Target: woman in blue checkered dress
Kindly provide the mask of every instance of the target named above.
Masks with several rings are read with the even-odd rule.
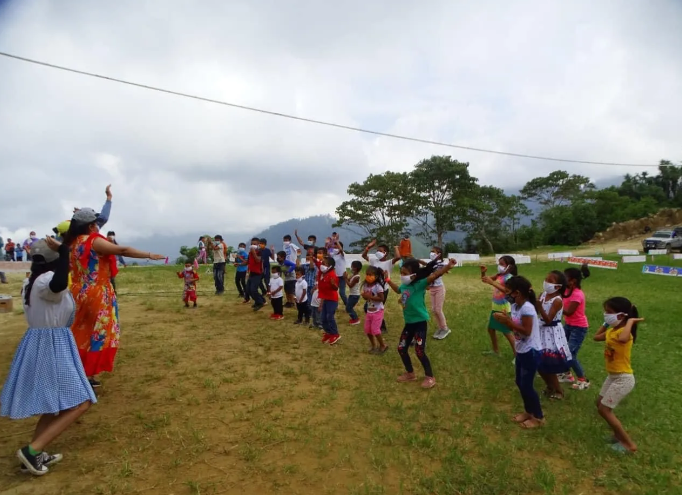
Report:
[[[36,241],[32,246],[33,261],[30,278],[25,283],[23,292],[25,313],[29,327],[17,349],[0,397],[0,415],[21,420],[36,415],[40,415],[31,443],[16,452],[24,470],[40,477],[50,471],[48,467],[62,460],[61,454],[48,454],[43,449],[48,445],[83,414],[97,399],[88,381],[70,328],[75,310],[75,303],[68,289],[69,257],[68,247],[52,239]]]

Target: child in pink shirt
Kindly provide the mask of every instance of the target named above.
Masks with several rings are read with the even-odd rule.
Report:
[[[590,384],[578,359],[577,355],[587,334],[589,325],[585,312],[585,296],[581,288],[581,281],[591,275],[586,264],[579,268],[569,268],[564,271],[567,281],[567,291],[563,298],[563,313],[565,320],[564,330],[573,359],[571,367],[577,378],[574,378],[570,371],[559,376],[560,382],[571,383],[574,390],[584,390],[588,389]]]

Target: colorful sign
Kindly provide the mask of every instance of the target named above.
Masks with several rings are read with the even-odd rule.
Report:
[[[594,267],[610,269],[618,269],[618,262],[614,261],[604,260],[591,258],[577,257],[571,257],[567,259],[569,264],[574,264],[581,265],[586,264],[591,267]]]
[[[643,265],[642,272],[644,273],[660,275],[676,277],[682,277],[682,269],[677,267],[673,267],[652,265]]]

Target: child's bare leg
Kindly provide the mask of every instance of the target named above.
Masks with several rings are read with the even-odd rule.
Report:
[[[33,449],[41,451],[84,413],[91,405],[90,401],[86,401],[78,406],[67,411],[61,411],[60,414],[49,420],[48,424],[42,424],[39,432],[37,427],[36,431],[30,445]]]
[[[598,406],[598,411],[601,417],[602,416],[612,429],[617,440],[627,449],[632,452],[636,452],[637,448],[636,444],[631,439],[623,427],[622,424],[614,414],[612,409],[601,404],[601,398],[600,396]]]
[[[516,356],[515,340],[513,335],[511,332],[509,333],[504,334],[506,338],[510,345],[513,355]]]
[[[382,335],[380,334],[376,336],[376,340],[378,341],[379,347],[382,351],[386,349],[387,349],[388,346],[385,343]]]
[[[374,336],[371,334],[367,334],[367,336],[370,342],[372,350],[376,348],[376,345]]]
[[[489,328],[488,331],[491,341],[493,353],[499,354],[499,349],[496,330]]]

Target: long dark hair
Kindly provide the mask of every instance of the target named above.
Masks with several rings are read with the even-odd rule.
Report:
[[[46,263],[34,260],[31,266],[31,274],[23,295],[26,306],[30,306],[30,296],[33,285],[36,279],[41,275],[55,270],[58,262],[58,259],[50,263]]]
[[[415,274],[415,276],[410,283],[413,283],[419,280],[429,277],[432,273],[436,271],[438,264],[439,260],[435,260],[430,262],[426,265],[422,267],[417,259],[413,258],[409,258],[403,262],[402,268],[405,268],[410,271],[410,274]]]
[[[63,239],[63,243],[69,246],[80,236],[85,235],[89,235],[90,231],[90,226],[96,222],[84,223],[71,220],[68,231],[64,234]]]
[[[555,277],[557,281],[561,286],[559,290],[558,291],[562,298],[566,291],[567,285],[567,279],[564,273],[558,270],[554,270],[550,272],[550,273],[555,276]]]
[[[535,306],[537,302],[537,298],[535,292],[532,288],[530,281],[524,277],[520,276],[514,276],[508,280],[505,284],[505,288],[508,289],[510,294],[517,290],[528,302]]]
[[[589,268],[587,264],[583,264],[579,269],[574,267],[568,268],[564,270],[564,274],[567,280],[575,280],[575,286],[574,288],[581,289],[581,282],[590,276],[590,272]],[[564,297],[569,297],[573,293],[573,287],[569,292],[565,293]]]
[[[617,313],[626,314],[626,321],[630,318],[639,318],[638,308],[630,302],[627,298],[621,297],[613,297],[604,302],[603,306]],[[637,323],[634,323],[632,329],[631,334],[633,338],[633,345],[636,341],[637,337]]]
[[[383,287],[385,284],[385,278],[384,274],[382,270],[374,266],[371,265],[366,268],[366,275],[374,275],[376,278],[374,285],[378,284]],[[366,280],[362,283],[362,288],[368,285]]]

